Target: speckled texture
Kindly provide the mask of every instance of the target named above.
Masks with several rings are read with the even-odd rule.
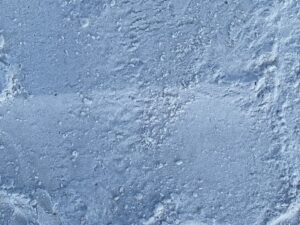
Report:
[[[300,185],[300,38],[300,3],[296,0],[200,0],[0,0],[0,225],[298,225],[300,220],[300,200],[298,196]]]

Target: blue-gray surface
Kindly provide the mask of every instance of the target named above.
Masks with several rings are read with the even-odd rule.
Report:
[[[0,0],[0,225],[300,225],[300,59],[300,1],[294,0],[67,0]]]

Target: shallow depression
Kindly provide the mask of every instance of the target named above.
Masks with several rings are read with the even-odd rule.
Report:
[[[271,139],[267,132],[268,127],[259,123],[257,118],[250,118],[237,107],[232,98],[218,98],[199,95],[195,101],[187,107],[183,116],[176,124],[176,133],[171,139],[167,146],[174,146],[175,152],[165,150],[163,158],[168,158],[171,164],[175,157],[176,162],[180,159],[181,164],[174,167],[172,172],[168,171],[169,174],[176,174],[176,181],[182,193],[189,193],[194,197],[185,197],[185,204],[182,200],[183,210],[187,213],[198,211],[191,216],[210,224],[214,220],[220,224],[253,224],[264,217],[264,212],[277,200],[278,190],[283,183],[275,177],[279,172],[262,159],[271,144]]]

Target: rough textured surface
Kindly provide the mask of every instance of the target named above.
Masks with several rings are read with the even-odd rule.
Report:
[[[0,0],[0,224],[7,225],[246,225],[298,225],[300,221],[300,151],[300,38],[300,3],[296,0],[200,0],[29,0]]]

